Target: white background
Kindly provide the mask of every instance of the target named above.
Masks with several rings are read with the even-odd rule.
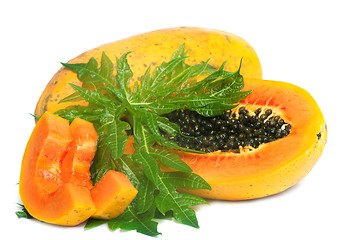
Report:
[[[7,236],[23,238],[34,237],[38,239],[151,239],[135,232],[110,232],[105,225],[85,232],[82,227],[59,227],[24,219],[17,219],[15,213],[19,199],[17,186],[23,152],[35,122],[29,114],[33,112],[36,103],[47,83],[63,62],[99,45],[148,31],[169,27],[192,26],[211,28],[230,32],[244,38],[256,49],[263,68],[263,78],[288,82],[301,86],[311,93],[323,111],[329,130],[328,142],[321,158],[309,175],[297,185],[278,195],[262,199],[236,202],[210,201],[210,205],[196,208],[200,229],[195,229],[170,221],[160,221],[158,229],[164,234],[158,239],[193,239],[198,238],[247,239],[360,239],[359,226],[360,206],[359,188],[360,183],[359,130],[359,71],[360,65],[359,8],[354,1],[259,1],[160,1],[49,1],[1,1],[0,10],[0,20],[1,34],[0,38],[1,124],[1,142],[0,173],[1,191],[0,204],[1,238]]]

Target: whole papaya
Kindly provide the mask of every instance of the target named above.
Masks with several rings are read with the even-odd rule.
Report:
[[[192,65],[201,61],[205,61],[211,58],[210,64],[215,67],[220,67],[223,62],[227,61],[225,70],[234,71],[238,68],[240,59],[242,59],[241,73],[244,77],[262,79],[262,73],[261,65],[255,50],[243,39],[233,34],[222,31],[192,27],[179,27],[159,30],[141,34],[125,39],[103,45],[88,51],[70,60],[69,63],[75,63],[86,62],[93,56],[99,63],[103,52],[115,63],[117,58],[126,52],[133,51],[128,57],[128,61],[134,74],[130,86],[143,75],[148,67],[159,65],[164,61],[168,61],[170,56],[180,45],[184,43],[190,57],[187,63]],[[35,111],[35,115],[40,116],[46,111],[53,112],[74,103],[57,103],[63,98],[74,92],[68,83],[82,85],[75,73],[68,69],[62,67],[53,77],[47,85],[38,102]],[[84,102],[76,102],[76,104],[87,104]]]

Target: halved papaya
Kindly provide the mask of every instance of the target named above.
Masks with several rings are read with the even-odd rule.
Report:
[[[238,153],[218,151],[205,154],[197,154],[179,151],[175,151],[194,171],[205,179],[211,186],[213,190],[202,190],[188,191],[205,198],[216,199],[237,200],[259,198],[275,194],[284,191],[298,182],[307,175],[320,157],[327,139],[327,130],[324,118],[317,104],[311,95],[303,89],[291,84],[278,81],[247,79],[244,90],[255,90],[239,104],[250,111],[258,109],[272,109],[272,115],[279,116],[292,127],[289,135],[277,140],[259,145],[259,147]],[[130,143],[125,151],[132,152]],[[239,107],[232,111],[238,111]]]
[[[100,181],[93,188],[91,180],[89,168],[96,151],[97,135],[92,123],[77,118],[69,125],[68,121],[49,112],[45,112],[36,125],[26,147],[21,168],[19,187],[21,199],[25,207],[32,216],[42,221],[55,224],[71,226],[79,224],[91,217],[104,218],[109,219],[117,216],[122,213],[135,196],[137,192],[125,175],[119,172],[108,171]]]

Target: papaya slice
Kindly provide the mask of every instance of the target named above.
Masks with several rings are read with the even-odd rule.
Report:
[[[53,114],[46,112],[37,123],[31,135],[25,150],[20,173],[19,190],[21,199],[25,207],[32,216],[42,221],[55,224],[71,226],[79,224],[89,218],[96,210],[88,188],[69,182],[64,184],[62,180],[61,171],[61,162],[73,138],[70,132],[68,121]]]
[[[75,118],[72,122],[70,126],[70,131],[72,135],[73,139],[70,144],[69,149],[66,155],[62,161],[61,169],[62,173],[62,178],[63,182],[70,182],[77,185],[86,187],[91,190],[92,184],[90,170],[90,166],[96,152],[96,145],[98,136],[92,124],[92,123],[79,118]]]
[[[25,207],[32,216],[44,222],[60,225],[72,226],[80,224],[92,216],[104,219],[116,217],[131,203],[137,192],[126,176],[120,172],[108,171],[100,181],[93,187],[89,171],[91,163],[96,151],[97,135],[92,123],[78,118],[74,119],[70,126],[68,121],[49,112],[45,112],[36,125],[27,144],[22,162],[19,185],[20,197]]]
[[[93,218],[104,219],[111,219],[116,217],[122,213],[125,209],[132,201],[138,193],[137,189],[132,185],[130,181],[126,175],[122,173],[117,171],[109,170],[95,186],[91,190],[91,195],[96,207],[96,212],[92,216]]]

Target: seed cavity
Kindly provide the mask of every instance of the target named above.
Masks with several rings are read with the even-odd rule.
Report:
[[[176,143],[182,147],[202,151],[208,153],[218,151],[239,153],[252,150],[257,148],[262,144],[268,143],[287,136],[291,130],[290,124],[286,123],[284,119],[274,114],[271,108],[263,109],[259,108],[254,111],[250,111],[243,106],[234,111],[225,111],[222,115],[214,117],[204,117],[194,111],[186,110],[177,110],[165,115],[172,122],[177,124],[180,128],[182,134],[175,137],[170,136],[163,133],[164,137]]]

